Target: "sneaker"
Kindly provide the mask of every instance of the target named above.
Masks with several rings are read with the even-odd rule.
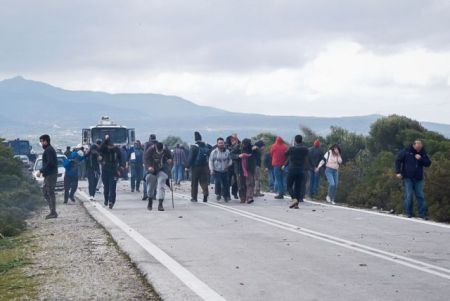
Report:
[[[284,196],[282,195],[278,195],[273,198],[277,199],[284,199]]]
[[[296,199],[292,199],[292,202],[289,207],[290,208],[292,209],[296,207],[298,208],[298,203],[300,202]]]
[[[158,211],[165,211],[163,207],[163,200],[159,200]]]
[[[57,213],[52,213],[48,214],[45,218],[46,219],[53,219],[58,217]]]
[[[72,197],[70,198],[71,202],[75,203],[77,201]]]
[[[198,200],[193,198],[192,197],[191,202],[198,202]]]
[[[250,200],[249,201],[248,199],[247,204],[251,204],[255,201],[252,199]]]
[[[108,202],[106,201],[104,201],[104,205],[105,207],[108,206]]]
[[[149,211],[152,211],[153,200],[150,198],[149,197],[147,208]]]
[[[146,201],[148,198],[147,194],[146,196],[145,194],[142,198],[142,201]]]
[[[221,196],[219,194],[217,197],[216,195],[216,199],[217,201],[221,200]]]
[[[331,199],[327,194],[326,199],[327,204],[328,203],[331,203]]]
[[[299,206],[297,205],[292,208],[293,209],[299,209]]]
[[[227,204],[230,200],[230,198],[229,197],[225,197],[224,200]]]
[[[233,199],[237,199],[235,200],[239,199],[238,195],[236,194],[232,196],[235,198]]]
[[[109,203],[109,209],[113,209],[114,204],[113,203]]]
[[[208,196],[204,196],[203,199],[204,204],[205,203],[208,202]]]
[[[331,204],[334,205],[336,204],[334,200],[331,200]]]

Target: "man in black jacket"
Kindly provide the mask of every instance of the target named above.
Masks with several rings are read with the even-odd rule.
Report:
[[[289,148],[287,152],[286,151],[286,156],[289,166],[287,181],[287,187],[292,199],[292,203],[290,204],[290,208],[298,209],[298,205],[300,201],[302,201],[304,196],[302,187],[304,176],[305,178],[305,172],[309,150],[302,143],[303,138],[300,134],[295,137],[295,145]]]
[[[413,215],[413,193],[415,194],[418,207],[419,217],[425,219],[426,217],[426,207],[423,189],[424,185],[424,173],[423,168],[431,166],[431,161],[420,140],[416,140],[413,144],[399,153],[396,159],[395,165],[398,178],[403,180],[405,195],[404,206],[405,212],[410,219]]]
[[[38,177],[43,176],[44,178],[43,193],[45,198],[49,205],[50,213],[46,217],[46,219],[57,218],[58,216],[56,209],[56,203],[55,188],[57,180],[58,168],[58,164],[56,152],[50,143],[50,136],[45,134],[45,135],[40,136],[40,143],[44,150],[42,157],[42,167],[38,173]]]
[[[208,163],[208,159],[210,150],[206,144],[202,142],[202,138],[199,132],[195,132],[194,135],[195,140],[195,144],[191,145],[190,150],[188,162],[192,174],[191,185],[191,202],[197,202],[198,192],[198,188],[199,182],[203,192],[203,202],[207,202],[209,193],[208,188],[208,178],[209,174]]]
[[[103,143],[100,148],[100,154],[102,158],[102,179],[104,187],[104,205],[112,209],[115,204],[116,198],[116,187],[118,179],[121,175],[124,170],[124,163],[122,160],[122,156],[119,148],[115,146],[109,136],[107,135]]]

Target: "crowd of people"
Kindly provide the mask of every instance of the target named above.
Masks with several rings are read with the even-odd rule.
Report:
[[[107,134],[102,141],[97,141],[86,150],[82,147],[73,149],[68,147],[65,154],[64,202],[75,201],[74,195],[78,186],[78,180],[87,177],[89,196],[92,201],[102,184],[104,205],[112,209],[116,201],[116,187],[118,179],[129,180],[131,192],[140,192],[142,183],[142,200],[147,201],[147,210],[153,210],[153,202],[158,202],[158,211],[164,211],[163,203],[166,195],[166,188],[173,189],[173,185],[181,185],[182,180],[191,179],[191,202],[198,202],[198,190],[200,185],[203,195],[202,202],[208,202],[209,194],[209,184],[214,183],[216,200],[228,203],[232,198],[246,204],[252,204],[256,197],[264,196],[261,192],[261,184],[263,171],[267,173],[269,191],[275,193],[275,199],[284,199],[286,190],[291,199],[290,208],[297,209],[308,193],[311,198],[317,197],[321,171],[323,170],[328,184],[327,203],[335,204],[339,179],[339,169],[343,162],[341,147],[337,144],[331,145],[326,152],[322,151],[321,142],[317,139],[310,148],[306,146],[301,135],[296,135],[291,146],[278,136],[268,150],[262,139],[254,143],[248,138],[240,140],[237,134],[217,138],[215,146],[204,142],[200,133],[194,132],[194,143],[187,149],[178,143],[172,150],[157,140],[154,133],[144,145],[138,140],[128,149],[124,146],[116,146]],[[425,201],[423,193],[423,167],[428,167],[431,163],[421,141],[417,140],[411,146],[399,153],[396,162],[397,177],[403,180],[405,191],[405,211],[410,218],[412,214],[412,201],[414,192],[418,202],[420,217],[425,218]],[[55,175],[56,153],[52,146],[48,135],[42,135],[39,140],[44,148],[42,174],[45,178],[43,191],[51,210],[48,219],[57,217],[54,192],[56,181]]]

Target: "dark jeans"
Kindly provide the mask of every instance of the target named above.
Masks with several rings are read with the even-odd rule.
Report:
[[[295,199],[301,201],[303,200],[302,191],[302,189],[304,181],[304,172],[301,170],[294,169],[290,169],[288,173],[287,180],[287,188],[290,195],[292,199]]]
[[[218,196],[222,196],[225,198],[229,198],[230,196],[230,187],[228,179],[229,177],[228,172],[219,172],[215,171],[214,173],[215,185],[215,194]]]
[[[134,165],[135,164],[131,164],[130,169],[131,173],[130,182],[131,186],[131,190],[134,191],[134,190],[139,191],[140,189],[140,184],[142,180],[143,174],[143,167]]]
[[[70,196],[71,201],[73,199],[77,188],[78,188],[78,176],[65,176],[64,179],[64,203],[67,203]]]
[[[230,184],[231,188],[231,193],[233,196],[237,196],[238,194],[239,189],[238,186],[238,181],[237,176],[234,171],[231,167],[228,173],[229,177],[228,178],[228,183]]]
[[[317,191],[319,186],[320,177],[320,173],[318,172],[313,171],[309,171],[310,179],[309,193],[310,197],[315,197],[313,196],[317,195]]]
[[[198,195],[198,186],[200,183],[204,196],[208,196],[209,195],[208,186],[208,175],[209,171],[207,166],[199,166],[195,167],[192,167],[192,171],[191,192],[191,197],[196,200]]]
[[[269,169],[268,170],[268,182],[269,190],[271,191],[275,191],[275,176],[273,168]]]
[[[285,191],[284,182],[285,179],[284,174],[285,173],[281,168],[281,166],[275,166],[273,167],[275,178],[275,189],[277,194],[278,192],[278,195],[284,195],[284,189]]]
[[[56,203],[55,188],[57,180],[57,174],[51,174],[53,175],[49,175],[44,178],[43,193],[44,197],[46,200],[49,206],[50,212],[52,214],[56,214]]]
[[[116,198],[116,186],[118,178],[116,172],[107,170],[104,169],[102,175],[102,179],[104,187],[104,202],[106,206],[110,203],[115,204]]]
[[[87,172],[88,181],[88,185],[89,195],[92,197],[94,197],[96,192],[96,190],[98,183],[100,175],[100,172],[92,169],[88,169]]]
[[[424,218],[426,214],[426,207],[423,189],[424,187],[424,181],[420,179],[420,181],[408,178],[404,178],[403,180],[405,196],[404,204],[405,212],[410,218],[413,214],[413,194],[415,194],[417,202],[419,217]]]

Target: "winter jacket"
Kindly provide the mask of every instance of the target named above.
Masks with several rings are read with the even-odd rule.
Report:
[[[308,168],[309,170],[313,170],[318,166],[320,162],[323,158],[324,154],[320,147],[316,147],[314,146],[309,149],[308,158]]]
[[[190,167],[201,167],[208,166],[208,158],[201,158],[199,162],[198,157],[199,153],[201,147],[205,153],[206,151],[208,156],[209,154],[209,149],[207,145],[203,142],[199,141],[192,145],[191,145],[189,154],[188,165]]]
[[[215,148],[211,153],[209,159],[209,168],[211,171],[222,172],[226,172],[231,165],[232,161],[230,157],[230,152],[228,149],[220,150],[219,148]]]
[[[402,175],[405,178],[413,179],[419,181],[423,180],[424,174],[423,167],[429,167],[432,163],[425,149],[422,149],[419,153],[414,149],[412,145],[411,146],[401,151],[397,156],[395,164],[396,170],[397,173]],[[418,160],[415,157],[416,153],[420,155],[422,159]]]
[[[270,153],[272,157],[272,165],[275,166],[283,166],[286,162],[286,152],[288,149],[287,145],[286,145],[281,137],[277,137],[275,143],[271,146],[270,151]]]
[[[168,162],[168,160],[172,159],[172,155],[170,151],[166,148],[163,149],[162,152],[157,152],[156,148],[152,148],[148,153],[147,162],[146,161],[146,166],[147,172],[150,167],[154,169],[153,174],[157,174],[158,172],[162,171],[168,175],[170,177],[171,174],[170,169],[171,171],[170,165]]]
[[[111,172],[111,173],[119,175],[121,166],[123,166],[124,162],[122,160],[122,155],[120,149],[116,146],[112,147],[114,148],[109,148],[107,144],[103,143],[100,149],[100,154],[102,157],[102,171],[105,172]]]
[[[307,166],[307,162],[309,150],[303,144],[300,144],[290,147],[286,153],[286,156],[288,160],[289,170],[289,172],[298,171],[302,171],[306,170]]]
[[[185,149],[181,147],[178,147],[174,149],[173,154],[174,165],[181,165],[185,166],[186,164],[186,154]]]
[[[83,161],[84,157],[80,157],[77,152],[72,152],[69,156],[69,157],[65,159],[63,165],[65,169],[65,177],[70,177],[79,179],[78,178],[78,169],[79,161]]]
[[[58,172],[58,164],[56,152],[50,144],[45,147],[44,152],[42,156],[42,167],[40,170],[41,174],[45,177],[59,173]]]
[[[85,156],[86,163],[86,167],[87,169],[93,171],[98,172],[100,171],[99,154],[99,146],[98,146],[95,144],[90,147]]]
[[[144,154],[143,149],[138,147],[139,148],[132,147],[130,150],[128,157],[128,163],[129,161],[130,165],[141,166],[143,165],[143,158]]]

